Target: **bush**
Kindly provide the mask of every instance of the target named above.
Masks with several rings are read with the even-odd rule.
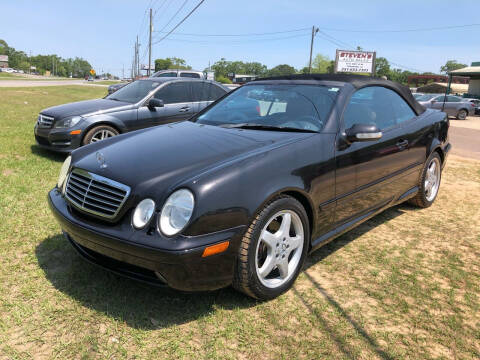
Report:
[[[232,84],[232,82],[229,78],[222,76],[218,76],[216,79],[216,81],[221,83],[224,84]]]

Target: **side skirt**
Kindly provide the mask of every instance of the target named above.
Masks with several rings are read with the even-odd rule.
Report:
[[[399,204],[415,196],[419,189],[417,185],[403,194],[394,201],[385,205],[371,210],[347,222],[342,224],[334,229],[322,235],[316,239],[312,241],[310,253],[325,245],[333,240],[366,221],[385,210],[391,207]]]

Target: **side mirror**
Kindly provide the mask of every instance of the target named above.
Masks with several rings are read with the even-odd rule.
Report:
[[[375,125],[363,124],[356,124],[350,128],[346,130],[346,137],[347,141],[351,143],[356,142],[371,141],[380,139],[382,136],[382,132]]]
[[[164,103],[163,100],[158,99],[154,98],[151,98],[148,103],[148,105],[147,105],[150,110],[155,111],[155,108],[158,107],[164,107]]]

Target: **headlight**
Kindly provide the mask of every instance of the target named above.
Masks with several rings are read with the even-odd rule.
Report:
[[[155,208],[155,202],[150,199],[143,199],[137,206],[133,214],[132,218],[132,222],[133,226],[137,229],[141,229],[145,227],[149,222],[154,212]]]
[[[76,116],[68,118],[67,118],[56,122],[54,127],[57,128],[70,128],[76,125],[79,121],[83,119],[81,116]]]
[[[64,162],[60,170],[60,171],[57,183],[57,187],[60,189],[61,189],[66,179],[71,163],[71,156],[68,156]]]
[[[169,196],[162,209],[158,226],[162,233],[168,236],[174,235],[178,233],[186,226],[192,215],[194,207],[194,198],[192,193],[186,189],[181,189]]]

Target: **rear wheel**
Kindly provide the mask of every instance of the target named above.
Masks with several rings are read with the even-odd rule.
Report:
[[[467,110],[463,109],[461,109],[457,114],[457,119],[461,120],[465,120],[468,114]]]
[[[116,129],[110,126],[106,125],[101,125],[95,127],[88,131],[84,138],[82,142],[83,145],[85,145],[96,142],[118,135],[119,133]]]
[[[426,208],[432,205],[435,200],[437,196],[440,185],[441,179],[441,159],[438,153],[434,151],[427,160],[424,167],[421,178],[420,176],[419,190],[416,196],[409,201],[414,205],[422,208]]]
[[[243,239],[239,251],[237,265],[233,285],[236,289],[252,297],[263,300],[275,298],[290,288],[302,268],[308,248],[309,231],[308,218],[302,205],[294,198],[287,196],[281,196],[268,203],[252,222]]]

